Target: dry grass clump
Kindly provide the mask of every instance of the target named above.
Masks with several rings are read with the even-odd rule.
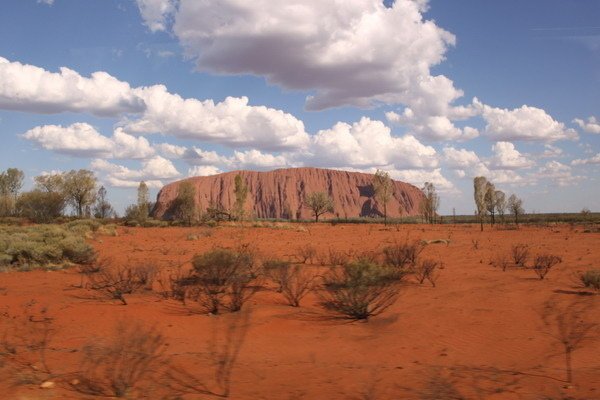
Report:
[[[511,253],[512,259],[515,265],[522,267],[524,267],[529,257],[529,246],[526,244],[520,243],[511,246]]]
[[[385,264],[389,265],[401,270],[412,267],[416,265],[419,257],[424,248],[423,242],[415,241],[411,243],[407,242],[394,244],[395,245],[388,246],[383,249],[384,259]]]
[[[106,297],[110,299],[120,300],[123,305],[128,305],[124,295],[129,295],[144,289],[151,290],[158,272],[157,266],[148,263],[129,266],[112,266],[109,260],[101,260],[94,264],[87,266],[81,270],[82,274],[87,277],[89,288],[102,294]]]
[[[299,307],[301,299],[307,295],[312,290],[316,276],[314,272],[309,270],[303,266],[280,260],[269,260],[262,265],[266,275],[278,285],[277,291],[283,295],[290,306]]]
[[[86,243],[84,234],[77,230],[73,231],[64,226],[52,225],[37,225],[28,227],[0,226],[0,268],[10,269],[27,270],[35,268],[42,268],[53,269],[60,268],[74,264],[84,264],[93,262],[96,255],[92,247]]]
[[[532,268],[541,280],[545,278],[545,277],[550,271],[554,266],[562,262],[561,257],[555,255],[547,254],[539,254],[534,259]]]
[[[600,269],[592,269],[594,270],[589,270],[585,272],[579,273],[578,276],[580,280],[584,287],[593,289],[600,292]]]
[[[257,274],[254,267],[255,262],[249,249],[237,251],[222,249],[217,249],[195,256],[192,261],[193,271],[185,278],[186,296],[190,297],[202,304],[210,314],[218,314],[223,308],[233,312],[240,310],[245,302],[258,290],[258,285],[251,285]]]
[[[323,290],[320,294],[322,300],[322,304],[325,308],[350,319],[362,320],[380,314],[395,302],[398,292],[398,278],[397,269],[383,265],[361,261],[356,261],[330,270],[323,278]]]
[[[314,260],[317,255],[317,250],[312,244],[306,244],[301,246],[297,247],[296,252],[296,256],[300,263],[308,263],[313,264]]]
[[[417,264],[414,268],[414,274],[419,283],[420,284],[424,284],[425,280],[429,281],[434,288],[436,286],[436,282],[439,275],[439,262],[431,259],[426,259],[417,263]]]
[[[508,268],[509,262],[508,258],[505,254],[501,254],[499,253],[494,256],[490,262],[491,265],[496,268],[501,268],[503,272],[504,271]]]

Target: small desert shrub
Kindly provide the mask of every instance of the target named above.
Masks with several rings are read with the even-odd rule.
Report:
[[[143,264],[134,265],[132,268],[132,272],[136,280],[141,286],[147,290],[151,290],[154,282],[158,273],[158,268],[154,264],[148,263],[141,263]]]
[[[175,300],[180,301],[185,304],[187,293],[189,288],[193,288],[195,281],[190,271],[184,271],[182,267],[180,266],[173,271],[163,271],[156,279],[161,289],[160,294],[165,298],[171,298]]]
[[[400,270],[404,270],[416,265],[420,254],[424,248],[423,243],[416,241],[411,243],[407,242],[388,246],[383,249],[385,264],[392,266]]]
[[[87,344],[83,349],[81,371],[78,375],[78,379],[73,381],[72,385],[73,389],[83,394],[100,396],[137,398],[141,395],[146,394],[147,389],[159,378],[158,373],[166,365],[166,359],[164,355],[165,339],[161,333],[155,328],[145,326],[140,323],[119,322],[109,340],[95,339]]]
[[[296,249],[296,255],[299,261],[299,262],[304,263],[308,263],[307,262],[312,264],[317,254],[316,248],[312,245],[311,244],[308,244],[300,246]]]
[[[79,233],[74,233],[62,226],[54,225],[38,225],[26,227],[0,227],[0,258],[5,266],[10,266],[15,269],[47,268],[51,269],[73,263],[77,264],[90,263],[95,259],[95,253],[92,247],[86,243],[83,235]]]
[[[526,244],[519,243],[521,244],[516,244],[511,247],[511,254],[514,264],[518,266],[523,267],[527,261],[529,257],[529,246]]]
[[[342,251],[334,250],[331,246],[328,250],[328,252],[319,257],[319,262],[322,266],[326,265],[335,266],[343,265],[349,262],[350,256],[346,253]]]
[[[285,261],[277,260],[271,260],[264,263],[263,267],[266,275],[272,279],[278,286],[278,292],[282,294],[286,299],[289,305],[295,307],[299,307],[301,299],[313,289],[313,284],[316,277],[314,273],[299,265]]]
[[[471,240],[472,246],[472,247],[474,250],[478,250],[479,248],[479,240],[477,239],[473,239]]]
[[[506,271],[507,268],[509,263],[507,256],[503,254],[496,254],[490,263],[493,267],[502,269],[502,271]]]
[[[217,314],[223,307],[232,311],[239,311],[245,302],[256,292],[257,287],[250,284],[256,274],[254,270],[254,260],[249,252],[238,252],[225,249],[217,249],[194,257],[192,261],[193,271],[189,281],[195,288],[195,299],[205,306],[210,313]]]
[[[398,291],[397,284],[397,273],[395,269],[377,264],[358,261],[333,269],[323,277],[323,285],[324,289],[321,293],[323,307],[351,319],[367,319],[372,316],[378,315],[392,305],[396,299]]]
[[[123,305],[128,305],[124,295],[133,293],[144,287],[145,283],[141,280],[138,272],[135,268],[120,266],[114,267],[106,266],[97,272],[88,276],[90,288],[98,292],[111,299],[120,300]]]
[[[537,255],[534,259],[532,268],[537,275],[540,279],[544,279],[551,269],[555,265],[562,262],[562,259],[558,256],[553,255],[549,254],[540,254],[542,255]]]
[[[584,287],[589,288],[595,289],[596,291],[600,291],[600,270],[595,269],[593,270],[589,270],[585,272],[579,274],[579,278]]]
[[[419,284],[423,284],[425,280],[428,280],[434,288],[436,286],[436,282],[439,275],[438,262],[434,260],[430,259],[425,259],[417,264],[414,268],[414,273],[419,283]]]

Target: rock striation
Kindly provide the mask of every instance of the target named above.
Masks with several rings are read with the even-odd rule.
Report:
[[[373,178],[372,174],[315,168],[289,168],[263,172],[242,170],[229,172],[211,176],[193,177],[171,183],[163,187],[158,194],[156,203],[151,214],[156,218],[165,219],[173,219],[173,203],[177,196],[179,185],[183,182],[191,182],[195,188],[195,201],[199,210],[204,211],[209,207],[221,207],[226,210],[232,209],[235,203],[234,184],[235,177],[239,174],[248,187],[248,194],[245,206],[245,214],[257,218],[312,219],[311,210],[305,206],[306,195],[315,192],[326,192],[333,200],[334,212],[322,216],[326,218],[338,217],[343,218],[368,217],[383,216],[383,206],[376,200],[372,184]],[[394,180],[394,193],[387,205],[388,217],[403,215],[417,215],[423,198],[421,190],[410,184]]]

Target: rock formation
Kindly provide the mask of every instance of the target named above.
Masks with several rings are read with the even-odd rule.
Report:
[[[236,175],[241,175],[249,190],[244,209],[247,216],[261,218],[312,219],[311,210],[304,205],[306,195],[313,192],[326,192],[333,200],[334,212],[324,215],[325,218],[337,217],[342,218],[369,217],[383,216],[383,207],[375,198],[372,184],[373,174],[314,168],[289,168],[266,172],[248,171],[234,171],[212,176],[194,177],[168,184],[160,190],[152,213],[155,218],[173,219],[173,202],[177,196],[179,185],[183,182],[191,182],[196,190],[196,203],[200,212],[204,212],[210,206],[231,210],[235,202],[234,181]],[[410,184],[394,180],[394,193],[387,205],[388,217],[403,215],[418,215],[423,193],[416,187]]]

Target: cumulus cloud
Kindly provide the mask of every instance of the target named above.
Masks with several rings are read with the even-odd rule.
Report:
[[[600,134],[600,121],[598,121],[593,115],[586,120],[578,119],[577,118],[573,120],[573,122],[586,132],[596,134]]]
[[[54,0],[37,0],[37,3],[40,4],[45,4],[51,6],[54,4]]]
[[[584,177],[580,176],[575,176],[572,174],[572,170],[570,166],[561,163],[557,161],[553,160],[548,162],[538,170],[534,176],[538,179],[551,179],[553,184],[557,184],[560,186],[568,186],[576,184],[585,179]]]
[[[70,69],[62,67],[58,73],[49,72],[39,67],[10,61],[0,56],[0,108],[11,110],[41,113],[58,113],[67,111],[78,112],[85,112],[100,116],[112,116],[125,113],[140,112],[144,107],[143,100],[133,93],[128,83],[122,82],[105,72],[93,72],[90,77],[84,77]]]
[[[188,56],[195,59],[199,70],[228,74],[251,74],[265,77],[267,81],[290,89],[315,91],[314,96],[307,97],[307,109],[317,110],[344,105],[365,107],[380,103],[405,103],[412,98],[432,98],[429,85],[439,86],[438,81],[445,78],[430,75],[431,67],[441,62],[448,47],[455,44],[455,36],[422,17],[427,1],[396,0],[391,7],[386,7],[381,0],[342,1],[292,0],[283,2],[231,0],[211,1],[179,0],[177,9],[173,12],[173,2],[165,0],[137,1],[147,26],[164,29],[167,18],[173,17],[172,32],[177,36]],[[459,96],[457,91],[449,97]]]
[[[544,147],[544,151],[541,155],[542,158],[552,158],[559,157],[563,155],[563,151],[560,147],[554,146],[550,144],[545,144]]]
[[[586,159],[577,159],[573,160],[571,164],[576,166],[579,165],[596,164],[600,164],[600,153],[598,153],[594,156]]]
[[[491,107],[476,100],[474,102],[479,109],[486,123],[484,134],[493,140],[502,141],[510,141],[517,140],[530,141],[553,142],[559,140],[573,140],[579,138],[574,129],[566,128],[564,123],[559,122],[554,119],[542,109],[525,105],[519,108],[511,110]]]
[[[159,156],[156,156],[149,159],[141,161],[141,169],[131,169],[125,166],[112,163],[102,159],[96,159],[92,161],[90,166],[94,171],[102,174],[104,179],[109,185],[117,187],[137,187],[140,181],[145,181],[149,187],[161,188],[163,184],[161,180],[166,179],[173,179],[181,176],[171,161]]]
[[[492,146],[493,156],[490,163],[491,168],[496,169],[505,169],[511,170],[523,168],[529,168],[535,165],[533,161],[529,160],[516,149],[513,143],[507,142],[497,142]]]
[[[189,169],[188,170],[188,175],[189,177],[200,176],[209,176],[219,174],[223,172],[223,171],[218,168],[214,166],[195,166]]]
[[[131,136],[118,127],[110,138],[102,135],[92,126],[86,123],[75,123],[65,127],[58,125],[46,125],[33,128],[24,133],[22,137],[35,143],[44,149],[79,157],[100,157],[126,159],[139,159],[148,158],[156,153],[146,138]]]
[[[247,97],[236,98],[228,97],[222,102],[216,104],[211,100],[201,101],[193,98],[185,99],[176,94],[170,94],[162,84],[135,90],[138,96],[144,100],[146,108],[138,120],[124,122],[123,127],[129,132],[140,134],[157,133],[167,134],[183,138],[214,142],[231,146],[251,146],[272,150],[288,148],[301,148],[308,143],[308,135],[305,131],[303,122],[283,111],[262,106],[250,106]]]
[[[305,159],[312,165],[316,165],[332,167],[353,167],[357,168],[378,167],[393,165],[395,169],[410,168],[434,168],[438,166],[437,153],[433,147],[424,145],[412,135],[407,135],[400,137],[392,136],[390,128],[380,122],[364,117],[358,122],[351,125],[346,123],[339,122],[330,129],[320,131],[313,137],[309,153]]]

